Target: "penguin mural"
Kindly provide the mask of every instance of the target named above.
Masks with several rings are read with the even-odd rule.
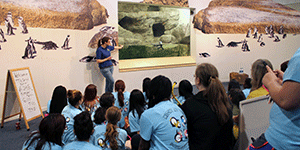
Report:
[[[12,26],[10,22],[6,19],[5,20],[5,25],[7,28],[7,35],[15,35],[13,31],[14,28]]]
[[[23,18],[24,17],[19,16],[18,20],[19,26],[22,32],[20,33],[27,34],[28,32],[27,27]]]
[[[96,56],[86,56],[82,58],[78,61],[81,62],[87,63],[92,62],[96,62]],[[115,67],[119,62],[114,59],[111,59],[112,62]]]
[[[73,47],[69,47],[70,35],[67,35],[67,36],[64,42],[63,46],[61,46],[62,49],[67,50],[71,49]]]
[[[256,26],[255,25],[254,31],[253,38],[256,39],[258,34],[258,31]]]
[[[5,39],[3,30],[0,28],[0,34],[2,38],[1,42],[6,42],[8,40]]]
[[[220,48],[224,46],[224,45],[219,37],[217,37],[218,45],[216,47]]]
[[[283,26],[281,24],[279,31],[278,32],[279,34],[283,34],[284,32]]]
[[[257,42],[261,42],[262,40],[262,34],[260,34],[258,38]]]
[[[27,42],[27,47],[26,45],[24,56],[21,57],[24,59],[32,59],[36,57],[37,56],[33,54],[36,54],[34,43],[32,38],[31,40],[31,36],[28,40],[24,40]]]
[[[269,33],[269,29],[267,25],[265,28],[265,34],[268,35]]]
[[[202,57],[210,57],[210,54],[209,54],[205,52],[203,53],[199,53],[199,56]]]
[[[276,34],[275,37],[274,42],[279,42],[280,40],[278,36]]]
[[[243,52],[247,52],[250,51],[249,47],[245,38],[242,45],[242,50]]]
[[[283,34],[283,37],[281,38],[285,39],[287,36],[287,34]]]
[[[14,25],[14,22],[12,17],[12,13],[10,12],[8,12],[7,15],[6,20],[7,18],[7,20],[13,28]]]
[[[251,33],[251,28],[249,28],[247,33],[246,36],[248,39],[250,37]]]

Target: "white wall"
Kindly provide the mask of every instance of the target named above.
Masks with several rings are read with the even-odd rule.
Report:
[[[56,29],[34,28],[28,28],[30,33],[27,35],[21,34],[19,28],[15,31],[16,35],[10,36],[5,35],[8,42],[0,43],[2,50],[0,50],[0,113],[2,117],[2,112],[5,89],[7,70],[16,68],[29,67],[31,71],[34,83],[42,108],[45,110],[47,102],[51,98],[53,90],[57,85],[63,85],[68,89],[77,89],[84,93],[85,86],[92,83],[98,86],[99,95],[103,93],[105,82],[96,63],[81,63],[78,59],[90,54],[95,53],[95,49],[88,48],[87,44],[93,35],[100,30],[99,26],[91,30],[85,31]],[[192,38],[192,52],[196,59],[196,63],[208,62],[213,63],[219,71],[220,77],[222,81],[229,81],[229,72],[238,71],[240,67],[243,67],[245,72],[250,74],[250,69],[252,62],[259,58],[266,58],[272,61],[274,68],[279,68],[280,63],[291,58],[294,53],[300,46],[300,35],[290,35],[285,39],[278,43],[274,43],[271,39],[265,38],[266,46],[261,48],[256,41],[249,39],[248,42],[251,52],[247,53],[242,52],[241,47],[231,48],[224,47],[220,49],[216,48],[217,42],[217,37],[221,38],[225,45],[230,41],[239,41],[246,36],[243,34],[203,34],[198,30],[193,30],[196,36]],[[176,81],[178,82],[183,79],[188,79],[194,84],[193,73],[194,75],[195,66],[191,67],[185,67],[153,70],[119,73],[118,67],[115,67],[114,74],[115,80],[120,79],[124,80],[126,84],[126,90],[130,91],[136,88],[141,89],[143,78],[148,77],[152,78],[160,74],[164,75],[170,78],[172,82]],[[71,50],[63,50],[59,48],[56,50],[42,50],[40,45],[36,44],[37,58],[24,60],[21,57],[24,53],[25,48],[28,43],[24,41],[29,38],[29,36],[40,41],[47,41],[52,40],[60,47],[68,34],[71,38],[70,42]],[[198,52],[207,52],[211,54],[211,58],[202,58],[198,57]],[[114,53],[113,57],[118,59],[118,53]],[[112,21],[108,23],[115,24],[118,21]],[[4,31],[7,27],[0,26]]]

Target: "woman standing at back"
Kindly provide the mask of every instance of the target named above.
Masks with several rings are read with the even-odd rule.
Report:
[[[125,117],[128,116],[129,110],[129,101],[130,93],[127,91],[125,91],[125,84],[123,80],[117,80],[115,84],[115,92],[112,93],[116,99],[115,102],[114,106],[118,107],[122,112],[122,117],[119,123],[118,124],[120,128],[123,128],[125,125]]]
[[[218,72],[216,68],[211,64],[207,63],[203,63],[198,65],[195,73],[195,83],[197,88],[199,92],[191,98],[186,101],[182,106],[182,108],[187,118],[187,125],[189,137],[189,145],[191,150],[197,149],[206,150],[229,150],[233,148],[233,122],[232,117],[231,106],[228,98],[224,88],[222,84],[218,78]]]

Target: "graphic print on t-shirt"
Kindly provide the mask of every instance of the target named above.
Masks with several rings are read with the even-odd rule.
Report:
[[[187,139],[188,137],[187,130],[183,128],[181,129],[180,129],[182,124],[183,127],[186,127],[186,120],[184,116],[183,115],[179,118],[181,119],[178,119],[175,117],[170,117],[170,123],[172,126],[173,127],[178,128],[178,131],[177,129],[174,137],[175,141],[176,142],[178,143],[181,142],[183,138]],[[181,120],[181,124],[180,125],[180,121],[178,120]]]

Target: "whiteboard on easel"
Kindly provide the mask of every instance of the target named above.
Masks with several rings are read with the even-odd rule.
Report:
[[[28,121],[29,121],[36,118],[37,117],[41,116],[42,112],[41,109],[33,83],[30,71],[29,72],[29,68],[25,68],[23,69],[16,69],[10,70],[11,77],[15,87],[17,95],[18,95],[20,103],[24,116],[24,118]]]

